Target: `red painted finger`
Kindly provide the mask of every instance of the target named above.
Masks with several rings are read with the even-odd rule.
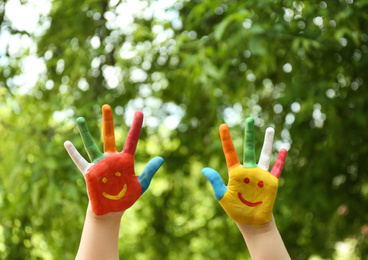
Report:
[[[280,177],[281,172],[283,168],[287,153],[287,150],[283,148],[283,149],[280,150],[279,154],[275,163],[271,171],[271,174],[278,178]]]
[[[134,117],[132,125],[127,137],[123,150],[124,153],[126,153],[134,155],[135,153],[139,137],[140,137],[141,130],[143,121],[143,112],[139,111],[136,111]]]

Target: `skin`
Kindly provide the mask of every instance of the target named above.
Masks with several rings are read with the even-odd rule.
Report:
[[[269,166],[271,160],[274,129],[268,128],[266,131],[265,139],[258,165],[255,162],[254,129],[254,120],[249,117],[246,121],[243,156],[244,161],[242,166],[240,163],[230,136],[230,132],[228,126],[224,124],[220,126],[220,134],[229,175],[229,183],[226,187],[219,174],[214,170],[210,168],[203,168],[202,173],[208,178],[214,189],[216,198],[229,216],[236,222],[238,227],[244,238],[253,259],[273,259],[281,260],[290,258],[279,233],[274,219],[272,215],[272,210],[276,195],[278,184],[278,179],[281,173],[286,157],[287,152],[285,149],[281,149],[274,166],[270,172],[268,172]]]
[[[243,225],[236,223],[245,241],[251,256],[253,260],[289,260],[291,259],[288,253],[284,244],[281,236],[277,228],[273,215],[271,221],[267,223],[260,227],[256,227],[251,225]]]
[[[108,259],[115,260],[119,259],[118,240],[119,242],[119,231],[122,217],[124,212],[114,212],[108,213],[104,215],[96,215],[92,210],[90,206],[88,206],[81,239],[78,251],[76,256],[76,260],[99,259]]]
[[[140,176],[136,176],[134,172],[134,156],[141,130],[143,119],[143,113],[139,111],[136,112],[122,152],[118,153],[115,143],[113,120],[111,107],[107,105],[102,106],[103,118],[103,129],[104,153],[101,153],[92,138],[84,118],[78,118],[77,123],[85,148],[92,163],[87,162],[79,153],[75,148],[71,142],[67,141],[63,144],[75,164],[82,173],[86,180],[88,193],[90,200],[87,211],[80,244],[76,259],[81,260],[87,259],[91,260],[98,259],[119,259],[118,244],[118,236],[122,216],[126,209],[133,205],[136,200],[146,191],[154,175],[163,163],[163,159],[158,156],[149,161]]]

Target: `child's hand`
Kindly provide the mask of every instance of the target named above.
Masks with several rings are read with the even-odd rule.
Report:
[[[225,186],[219,174],[214,170],[210,168],[204,168],[202,172],[212,184],[216,197],[220,204],[229,216],[235,221],[240,224],[248,224],[259,227],[271,220],[272,216],[272,211],[276,196],[278,185],[278,179],[281,173],[287,153],[287,149],[281,149],[275,164],[271,172],[268,172],[272,151],[272,145],[274,133],[274,129],[267,128],[264,143],[258,165],[255,162],[254,131],[254,122],[253,118],[247,118],[245,126],[244,155],[244,165],[240,164],[230,136],[229,128],[226,124],[220,125],[220,134],[227,165],[229,172],[229,179],[228,186]]]
[[[97,215],[103,215],[112,212],[122,212],[131,207],[140,196],[145,192],[149,185],[153,176],[163,163],[164,160],[160,157],[156,157],[150,160],[139,177],[135,175],[134,168],[134,156],[138,140],[140,135],[143,119],[143,114],[140,110],[135,113],[132,125],[127,138],[122,152],[117,152],[115,141],[112,111],[109,105],[102,106],[103,118],[103,129],[104,153],[101,153],[99,149],[96,145],[88,129],[85,119],[81,117],[77,119],[78,127],[86,150],[92,163],[88,163],[79,153],[70,141],[66,141],[64,145],[70,156],[78,168],[83,174],[86,180],[88,193],[92,210]]]

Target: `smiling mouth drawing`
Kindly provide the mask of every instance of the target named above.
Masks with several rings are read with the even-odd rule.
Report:
[[[118,200],[122,198],[125,194],[127,190],[127,186],[125,183],[124,186],[122,190],[116,195],[111,195],[104,192],[103,191],[103,196],[107,198],[107,199],[114,200]]]
[[[246,200],[243,198],[241,193],[239,191],[238,196],[242,203],[250,207],[255,207],[263,203],[261,202],[263,201],[253,202],[255,203],[251,202],[250,202]]]

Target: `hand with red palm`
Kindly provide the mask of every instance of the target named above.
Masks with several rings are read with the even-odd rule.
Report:
[[[87,184],[87,189],[92,211],[97,215],[103,215],[112,212],[123,212],[134,204],[139,197],[146,191],[154,175],[163,163],[162,157],[154,157],[145,167],[141,175],[136,176],[134,169],[134,156],[141,130],[143,119],[143,114],[140,110],[135,113],[132,125],[127,138],[122,152],[117,152],[115,141],[112,111],[110,106],[105,105],[102,107],[103,115],[103,129],[104,153],[102,153],[96,145],[88,129],[85,119],[81,117],[77,119],[78,126],[84,145],[89,157],[92,162],[88,162],[80,155],[71,142],[66,141],[64,145],[75,164],[84,176]]]

